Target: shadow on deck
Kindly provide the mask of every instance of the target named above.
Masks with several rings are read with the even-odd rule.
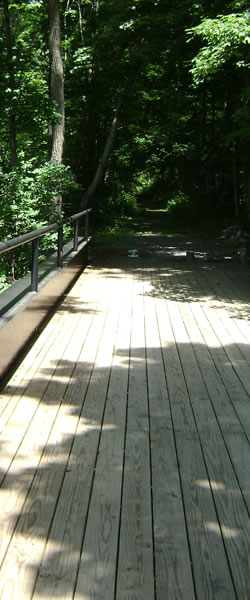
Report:
[[[249,596],[249,515],[250,494],[248,472],[249,456],[250,334],[249,272],[244,266],[194,262],[190,264],[145,259],[136,261],[121,258],[109,264],[101,259],[85,270],[26,356],[0,396],[1,455],[0,478],[1,527],[0,560],[0,598],[26,599],[33,598],[125,600],[202,600],[206,598],[247,600]]]

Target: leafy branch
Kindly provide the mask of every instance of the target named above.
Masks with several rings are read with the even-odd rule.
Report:
[[[243,13],[235,13],[228,15],[220,15],[214,19],[205,19],[197,26],[186,30],[189,37],[189,42],[198,36],[206,43],[192,60],[192,67],[189,71],[192,73],[194,84],[198,85],[214,75],[227,61],[233,59],[236,67],[243,67],[248,68],[250,64],[247,58],[246,48],[250,43],[250,13],[247,11]]]

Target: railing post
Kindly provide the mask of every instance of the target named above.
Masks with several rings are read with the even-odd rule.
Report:
[[[92,225],[91,232],[93,236],[95,232],[95,212],[92,208],[91,217]]]
[[[63,228],[61,225],[58,230],[57,250],[57,267],[60,268],[62,267],[63,246]]]
[[[76,253],[78,249],[78,242],[79,224],[79,219],[77,219],[74,223],[74,240],[73,249]]]
[[[38,263],[39,243],[39,238],[37,238],[32,241],[32,257],[31,278],[31,290],[37,293],[38,289]]]
[[[89,216],[89,212],[86,212],[85,221],[85,231],[84,240],[87,241],[88,239],[88,232]]]
[[[85,224],[84,239],[86,243],[88,242],[89,230],[89,215],[93,215],[93,223],[95,219],[95,215],[91,208],[75,214],[70,217],[63,219],[60,223],[56,222],[39,229],[31,231],[25,234],[0,243],[0,255],[24,244],[32,241],[32,256],[31,279],[31,290],[37,292],[38,290],[38,263],[39,239],[48,233],[54,231],[58,231],[57,250],[57,267],[61,269],[63,262],[63,226],[75,220],[74,231],[74,250],[77,251],[79,246],[79,219],[83,216],[85,216]]]

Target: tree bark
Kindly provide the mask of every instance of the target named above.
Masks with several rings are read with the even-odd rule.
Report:
[[[238,173],[237,164],[237,151],[236,142],[234,142],[232,149],[232,158],[233,166],[232,170],[233,178],[233,191],[234,205],[235,217],[238,222],[239,219],[239,195],[238,184],[237,171]]]
[[[129,76],[126,84],[118,99],[117,105],[111,127],[104,149],[102,156],[93,179],[82,199],[79,207],[81,210],[87,207],[89,201],[101,183],[105,175],[108,165],[109,160],[111,156],[113,149],[117,132],[122,107],[130,89],[139,71],[140,65],[138,65],[131,73]]]
[[[17,154],[16,131],[16,115],[14,106],[15,84],[15,77],[13,59],[13,55],[12,36],[10,20],[9,9],[9,4],[8,0],[3,0],[4,18],[4,22],[6,34],[7,45],[8,67],[9,75],[10,99],[9,127],[10,153],[10,158],[11,166],[15,167],[17,163]]]
[[[49,90],[50,100],[54,106],[57,114],[56,119],[49,123],[49,159],[55,163],[62,163],[63,156],[64,142],[65,115],[64,104],[64,85],[63,66],[61,50],[61,36],[60,23],[59,0],[49,0],[48,6],[49,8],[49,50],[50,72]]]

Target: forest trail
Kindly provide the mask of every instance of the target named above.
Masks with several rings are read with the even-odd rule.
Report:
[[[169,217],[165,211],[154,209],[148,209],[141,212],[135,220],[134,228],[135,232],[127,232],[117,238],[105,243],[105,246],[93,244],[91,251],[91,260],[103,256],[108,257],[113,255],[124,257],[133,254],[132,251],[141,258],[154,258],[168,260],[182,260],[186,259],[187,252],[193,252],[193,259],[208,261],[240,261],[240,246],[238,240],[234,237],[224,237],[222,233],[218,236],[214,235],[200,233],[187,228],[182,230],[177,228],[174,231],[169,222]]]

